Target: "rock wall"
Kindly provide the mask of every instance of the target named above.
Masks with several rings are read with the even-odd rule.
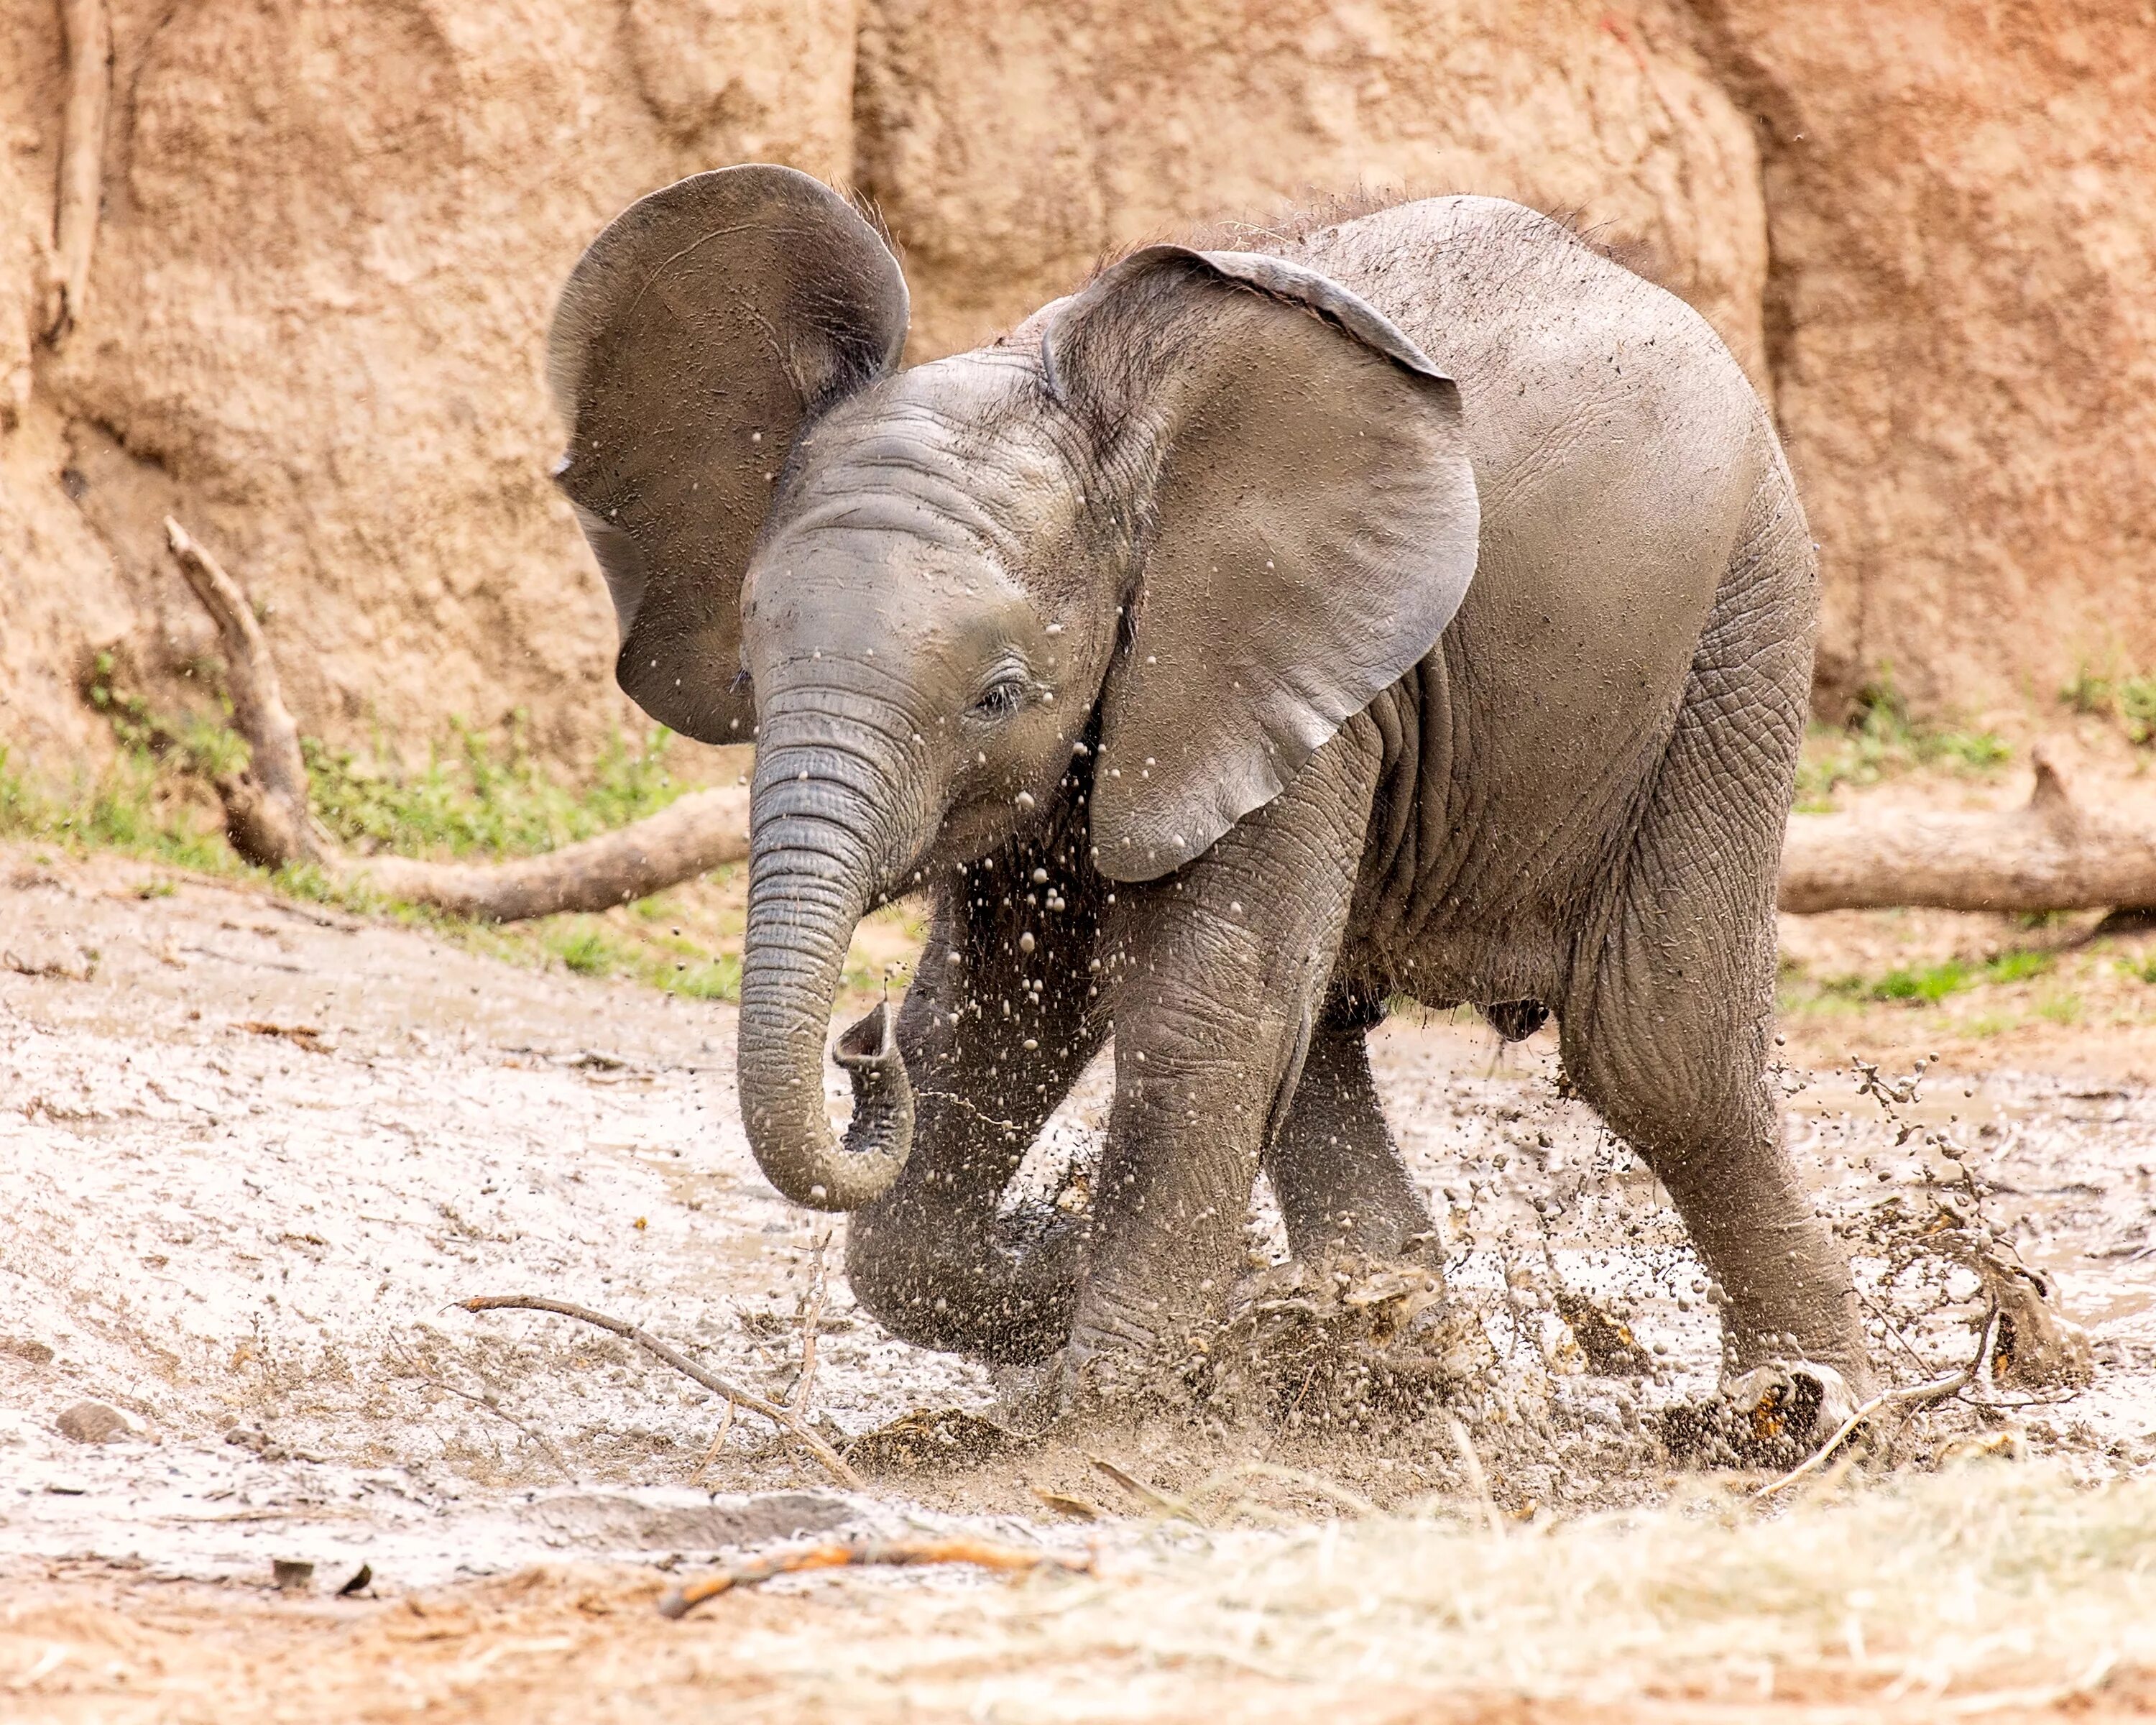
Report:
[[[85,316],[57,352],[36,342],[31,318],[0,311],[0,374],[18,379],[17,428],[3,437],[8,502],[0,506],[0,603],[6,605],[4,740],[54,774],[95,756],[99,729],[71,693],[88,654],[115,641],[166,700],[186,699],[185,669],[209,648],[209,630],[162,549],[159,521],[171,509],[243,576],[262,608],[302,728],[346,741],[422,747],[454,716],[485,727],[523,708],[541,747],[572,757],[635,715],[611,685],[612,614],[572,521],[545,478],[558,443],[542,385],[542,335],[557,287],[588,239],[628,200],[709,162],[774,157],[836,178],[850,170],[855,12],[850,0],[639,0],[619,8],[536,0],[113,0],[116,97],[106,151],[105,208]],[[26,305],[51,222],[64,77],[53,0],[0,0],[8,159],[28,194],[0,255]]]
[[[44,341],[65,63],[57,0],[0,0],[0,746],[59,777],[95,762],[103,732],[74,692],[89,655],[116,646],[167,700],[198,699],[208,633],[158,545],[168,508],[223,554],[262,601],[305,729],[420,748],[454,715],[485,727],[522,707],[542,747],[572,759],[633,714],[611,687],[612,619],[586,552],[543,476],[556,444],[541,383],[541,340],[555,290],[582,245],[626,201],[694,168],[761,157],[859,183],[891,223],[916,289],[915,356],[962,347],[1078,282],[1105,251],[1222,219],[1267,223],[1293,205],[1362,191],[1490,190],[1564,212],[1704,311],[1778,403],[1826,557],[1823,691],[1840,696],[1881,670],[1933,706],[2046,696],[2080,659],[2156,666],[2148,474],[2156,471],[2155,13],[2116,0],[1949,9],[1907,0],[110,0],[116,55],[102,223],[85,316],[58,349]]]
[[[1922,708],[2051,700],[2080,665],[2156,670],[2156,5],[2099,0],[1944,6],[1930,0],[1719,0],[1702,7],[1705,45],[1740,100],[1759,116],[1773,263],[1765,311],[1779,411],[1822,552],[1826,583],[1820,679],[1827,705],[1885,671]]]
[[[1691,45],[1689,18],[1655,0],[1620,17],[1596,0],[870,0],[860,49],[856,176],[905,242],[909,276],[920,291],[915,351],[936,354],[970,345],[1081,280],[1101,254],[1225,218],[1262,223],[1297,202],[1357,192],[1487,191],[1568,214],[1703,310],[1755,372],[1764,357],[1759,315],[1767,255],[1757,152],[1749,126]]]

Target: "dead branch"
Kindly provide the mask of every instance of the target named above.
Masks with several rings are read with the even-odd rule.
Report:
[[[629,902],[747,855],[748,793],[740,787],[716,788],[684,796],[654,816],[542,855],[495,864],[439,862],[393,857],[354,857],[342,851],[309,811],[306,774],[296,726],[285,702],[271,652],[244,590],[201,544],[169,516],[165,524],[172,550],[195,594],[218,627],[227,663],[234,725],[252,753],[250,767],[214,779],[234,847],[249,861],[270,869],[302,862],[321,869],[340,890],[380,896],[484,921],[511,921],[567,911],[596,911]]]
[[[63,0],[61,12],[67,51],[68,74],[55,214],[54,283],[46,320],[45,337],[56,348],[82,318],[100,211],[104,150],[111,97],[113,44],[106,0]]]
[[[2156,906],[2156,832],[2076,800],[2061,762],[2041,744],[2035,752],[2034,788],[2027,805],[2008,812],[1915,811],[1892,816],[1860,813],[1793,816],[1781,859],[1779,908],[1799,915],[1845,909],[1920,906],[1961,911],[2029,911]]]
[[[712,1393],[756,1414],[807,1450],[839,1485],[852,1491],[861,1487],[862,1481],[808,1420],[804,1409],[770,1400],[716,1375],[634,1325],[574,1303],[534,1296],[478,1296],[460,1301],[462,1308],[473,1312],[511,1309],[539,1311],[571,1317],[606,1330],[631,1342]]]
[[[484,920],[511,921],[564,911],[604,910],[650,894],[747,855],[748,792],[735,786],[685,795],[660,813],[612,832],[538,855],[493,865],[346,855],[309,813],[305,764],[265,638],[239,583],[173,519],[165,524],[174,555],[223,640],[237,728],[254,754],[250,768],[215,780],[234,846],[251,861],[271,869],[300,861],[321,868],[335,885]],[[1801,915],[1838,909],[1923,906],[1966,911],[2035,911],[2156,906],[2156,834],[2073,799],[2058,762],[2038,748],[2033,796],[2023,809],[2004,813],[1928,812],[1793,816],[1783,852],[1779,892],[1779,908]]]
[[[913,1539],[814,1545],[787,1548],[734,1568],[721,1571],[667,1593],[659,1603],[660,1613],[670,1619],[680,1620],[699,1604],[739,1587],[752,1585],[787,1574],[850,1566],[966,1563],[1006,1572],[1050,1569],[1075,1574],[1091,1574],[1094,1567],[1091,1557],[1078,1558],[1033,1548],[1004,1546],[968,1537],[938,1540]]]

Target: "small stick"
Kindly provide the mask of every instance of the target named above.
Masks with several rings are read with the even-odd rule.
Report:
[[[1455,1417],[1448,1415],[1447,1424],[1471,1487],[1480,1503],[1489,1531],[1496,1536],[1502,1538],[1507,1531],[1504,1519],[1496,1502],[1471,1438],[1465,1425]]]
[[[632,1342],[706,1389],[762,1417],[806,1449],[839,1485],[849,1490],[860,1490],[863,1482],[832,1446],[807,1422],[800,1409],[767,1399],[713,1373],[635,1325],[572,1302],[534,1296],[477,1296],[458,1303],[472,1312],[511,1309],[546,1312],[589,1323]]]
[[[1995,1303],[1983,1334],[1977,1358],[1955,1373],[1925,1384],[1881,1393],[1854,1410],[1817,1450],[1792,1471],[1752,1494],[1755,1502],[1768,1497],[1815,1471],[1868,1419],[1886,1408],[1920,1408],[1958,1394],[1976,1378],[1979,1365],[1993,1348],[2001,1315]]]
[[[686,1483],[692,1485],[696,1484],[716,1459],[729,1434],[737,1412],[737,1404],[728,1399],[717,1430],[697,1465],[689,1476]]]
[[[1152,1512],[1165,1519],[1185,1519],[1202,1527],[1208,1525],[1204,1518],[1183,1500],[1158,1491],[1114,1462],[1099,1455],[1089,1455],[1087,1459],[1092,1466]]]
[[[970,1538],[834,1543],[789,1548],[734,1568],[723,1570],[669,1592],[658,1604],[661,1615],[678,1620],[700,1604],[739,1587],[754,1585],[783,1574],[850,1566],[965,1563],[1005,1572],[1053,1569],[1072,1574],[1091,1574],[1094,1567],[1091,1557],[1076,1558],[1036,1549],[1000,1545]]]
[[[798,1413],[806,1414],[818,1363],[818,1335],[826,1298],[826,1253],[832,1231],[827,1229],[814,1243],[812,1254],[811,1281],[803,1309],[803,1367],[789,1404]]]

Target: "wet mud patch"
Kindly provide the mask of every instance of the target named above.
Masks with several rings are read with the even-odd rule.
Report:
[[[720,1401],[617,1338],[541,1313],[465,1314],[454,1303],[478,1292],[550,1293],[629,1318],[762,1395],[793,1393],[821,1224],[780,1201],[748,1158],[732,1099],[731,1009],[569,974],[516,969],[432,938],[191,880],[145,899],[136,865],[51,859],[0,896],[0,945],[98,951],[97,966],[0,973],[0,1586],[63,1590],[58,1610],[192,1579],[217,1583],[237,1618],[279,1561],[312,1563],[322,1635],[351,1635],[351,1659],[384,1657],[366,1615],[409,1597],[451,1599],[472,1658],[522,1635],[602,1651],[581,1637],[648,1604],[656,1583],[606,1581],[610,1616],[584,1619],[567,1584],[505,1616],[466,1592],[542,1563],[618,1561],[681,1572],[780,1538],[897,1537],[950,1527],[1003,1540],[1096,1541],[1163,1614],[1199,1599],[1239,1660],[1262,1666],[1331,1584],[1301,1570],[1250,1617],[1222,1576],[1255,1563],[1317,1565],[1323,1530],[1406,1527],[1370,1610],[1426,1615],[1426,1565],[1484,1563],[1483,1547],[1416,1543],[1732,1507],[1770,1481],[1781,1459],[1702,1472],[1673,1456],[1664,1417],[1712,1394],[1722,1376],[1715,1297],[1650,1173],[1558,1091],[1548,1033],[1508,1048],[1481,1026],[1392,1022],[1373,1037],[1373,1065],[1403,1154],[1442,1221],[1441,1288],[1392,1266],[1291,1266],[1263,1189],[1252,1220],[1250,1272],[1218,1337],[1178,1362],[1195,1412],[1045,1432],[1019,1417],[1039,1381],[916,1350],[886,1337],[834,1276],[819,1316],[812,1419],[868,1480],[849,1493],[746,1414],[726,1426]],[[1887,1380],[1912,1385],[1969,1363],[2002,1281],[2025,1281],[2085,1332],[2087,1381],[2030,1381],[2024,1335],[1993,1330],[1984,1385],[1891,1421],[1789,1495],[1802,1512],[1812,1491],[2023,1458],[2087,1481],[2156,1469],[2156,1091],[2088,1051],[2076,1073],[1931,1071],[1892,1117],[1852,1068],[1791,1076],[1787,1131],[1805,1177],[1855,1250]],[[1012,1648],[1044,1645],[1043,1595],[955,1578],[788,1579],[727,1606],[728,1632],[873,1610],[877,1657],[933,1691],[893,1627],[939,1601],[1016,1600],[1001,1651],[934,1624],[979,1682],[1021,1684]],[[1108,1099],[1096,1072],[1052,1124],[1013,1204],[1081,1204]],[[1086,1681],[1118,1681],[1184,1656],[1215,1686],[1269,1682],[1183,1644],[1144,1651],[1132,1619],[1087,1615]],[[506,1651],[487,1666],[527,1699],[566,1660]],[[1699,1666],[1668,1695],[1757,1697],[1756,1678]],[[785,1655],[759,1694],[826,1693]],[[1848,1693],[1877,1696],[1876,1625],[1866,1652]],[[2037,1470],[1973,1473],[1989,1502]],[[322,1597],[366,1566],[371,1599]],[[1365,1657],[1371,1640],[1295,1658]],[[82,1404],[112,1411],[90,1441]]]

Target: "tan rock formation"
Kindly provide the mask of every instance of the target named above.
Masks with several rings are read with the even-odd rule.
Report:
[[[1968,13],[1907,0],[108,0],[115,58],[101,215],[81,323],[49,344],[66,63],[60,0],[0,0],[0,746],[60,778],[95,756],[105,734],[74,693],[89,654],[114,643],[175,703],[209,635],[162,552],[161,517],[178,514],[259,596],[301,726],[338,740],[421,745],[456,714],[484,726],[525,707],[542,747],[572,758],[632,713],[611,686],[612,622],[588,555],[544,476],[556,444],[539,373],[544,322],[569,263],[624,203],[686,172],[742,158],[779,159],[866,187],[894,225],[916,292],[916,358],[965,346],[1077,283],[1104,252],[1364,189],[1491,191],[1568,213],[1705,311],[1776,398],[1826,558],[1825,687],[1843,695],[1888,667],[1907,694],[1933,708],[2051,694],[2076,666],[2156,669],[2156,14],[2141,0],[2025,0]]]
[[[2040,0],[1968,8],[1918,0],[1705,0],[1707,50],[1762,121],[1773,257],[1766,319],[1780,416],[1822,556],[1826,591],[1820,684],[1830,704],[1886,670],[1922,707],[2051,698],[2079,665],[2156,670],[2156,8],[2139,0]]]
[[[4,444],[8,501],[0,506],[9,739],[38,757],[92,739],[53,712],[87,649],[116,636],[178,699],[174,674],[209,640],[162,552],[158,521],[171,510],[243,570],[264,607],[305,729],[345,739],[424,742],[454,714],[485,727],[524,707],[542,747],[572,756],[633,714],[612,686],[613,619],[578,534],[546,479],[557,444],[541,375],[543,332],[558,285],[588,238],[629,199],[697,167],[761,155],[843,178],[851,158],[852,3],[634,3],[620,11],[547,0],[115,0],[116,100],[88,316],[57,354],[38,347],[15,304],[44,288],[64,74],[54,0],[0,0],[1,114],[28,145],[0,166],[35,188],[28,221],[0,214],[0,378],[35,377]]]
[[[1766,261],[1756,151],[1750,128],[1692,47],[1691,19],[1664,0],[1614,11],[1597,0],[1384,0],[1354,6],[1305,0],[867,0],[860,51],[856,176],[902,239],[916,302],[913,354],[925,357],[966,347],[1078,283],[1103,254],[1229,217],[1261,223],[1327,195],[1378,191],[1495,193],[1568,214],[1703,310],[1758,377],[1763,375],[1759,306]]]

